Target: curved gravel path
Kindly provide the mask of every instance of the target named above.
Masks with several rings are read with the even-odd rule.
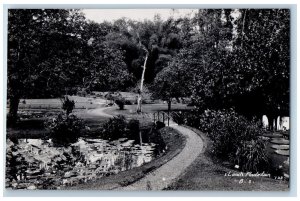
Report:
[[[198,155],[202,153],[203,147],[203,142],[201,138],[193,131],[189,129],[175,124],[171,124],[170,126],[177,130],[181,133],[186,136],[186,144],[182,151],[179,154],[159,168],[149,173],[144,177],[136,182],[125,187],[119,188],[113,190],[161,190],[167,187],[194,161]]]
[[[111,107],[101,107],[103,108],[98,108],[90,110],[87,111],[87,114],[94,116],[98,116],[112,118],[113,116],[109,114],[104,112],[104,110],[108,109],[109,108]]]
[[[113,190],[161,190],[167,187],[177,178],[182,174],[187,167],[191,165],[192,162],[196,159],[199,154],[203,153],[204,147],[203,141],[200,136],[193,131],[185,127],[180,126],[171,121],[169,126],[177,130],[181,133],[186,137],[186,142],[185,146],[181,152],[172,159],[160,167],[147,174],[141,179],[130,185],[123,187],[115,189]],[[113,116],[104,112],[108,107],[103,108],[99,108],[87,111],[91,115],[109,117],[113,117]]]

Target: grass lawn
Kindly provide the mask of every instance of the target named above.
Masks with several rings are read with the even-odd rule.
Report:
[[[19,104],[19,109],[60,109],[62,105],[61,99],[57,98],[51,98],[49,99],[25,99],[25,101],[22,99]],[[95,108],[102,107],[107,103],[103,98],[90,97],[70,96],[69,97],[70,99],[75,101],[75,109],[91,109]]]
[[[7,128],[7,137],[28,138],[39,138],[46,137],[50,133],[43,127],[43,122],[47,119],[49,115],[52,116],[61,112],[63,113],[61,100],[58,98],[52,98],[48,99],[25,99],[25,101],[22,99],[19,104],[19,116],[23,117],[16,127],[12,128]],[[98,98],[85,97],[73,96],[69,96],[71,100],[75,100],[75,108],[73,111],[74,114],[85,121],[86,125],[92,128],[98,127],[102,123],[109,118],[104,117],[94,116],[87,114],[87,110],[98,108],[104,106],[106,102],[104,99]],[[39,114],[38,118],[37,116],[31,114]]]
[[[114,116],[119,115],[123,115],[128,118],[143,118],[146,116],[142,114],[153,113],[159,111],[166,111],[169,109],[168,108],[167,104],[143,104],[142,107],[142,112],[141,114],[137,114],[136,112],[137,108],[137,105],[125,105],[125,106],[124,110],[118,110],[120,109],[116,106],[105,109],[105,112]],[[172,104],[172,108],[171,109],[172,111],[181,110],[190,110],[194,108],[195,107],[184,105],[186,104]]]
[[[232,172],[239,173],[238,171],[227,168],[222,166],[221,162],[214,160],[210,153],[209,147],[211,147],[211,143],[207,137],[200,132],[195,129],[192,130],[196,131],[207,143],[206,150],[204,154],[200,154],[190,167],[189,166],[181,176],[168,188],[165,190],[189,190],[212,191],[289,191],[289,185],[287,181],[279,180],[263,177],[248,177],[226,176],[224,174]]]
[[[24,110],[20,110],[23,112],[27,112],[31,113],[33,111],[38,111],[40,116],[39,118],[35,117],[30,117],[30,114],[28,118],[29,119],[22,119],[18,122],[16,126],[12,128],[10,127],[7,128],[7,137],[28,138],[36,139],[49,136],[49,132],[44,126],[44,122],[49,118],[48,115],[52,116],[57,114],[61,112],[63,112],[63,110],[53,109],[34,109],[26,110],[28,109]],[[107,120],[110,118],[98,116],[94,116],[87,113],[88,109],[74,109],[73,112],[76,116],[82,119],[85,123],[85,125],[93,129],[97,128]]]

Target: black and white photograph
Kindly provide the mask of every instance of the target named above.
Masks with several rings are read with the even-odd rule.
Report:
[[[287,192],[290,188],[290,124],[291,38],[291,10],[287,8],[193,8],[170,8],[87,9],[61,8],[9,8],[7,12],[7,46],[5,118],[5,189],[12,191],[54,190],[169,191],[250,191]]]

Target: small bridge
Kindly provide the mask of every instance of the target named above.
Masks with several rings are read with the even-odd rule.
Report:
[[[173,118],[176,116],[178,116],[179,118],[179,116],[178,112],[173,111],[169,112],[161,111],[155,111],[157,112],[149,113],[142,113],[140,114],[144,117],[142,118],[147,118],[154,122],[155,124],[158,121],[162,122],[169,126],[170,126],[170,122],[174,122]]]

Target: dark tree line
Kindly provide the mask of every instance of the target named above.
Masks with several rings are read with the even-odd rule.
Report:
[[[190,95],[200,112],[206,109],[224,109],[233,108],[238,112],[250,118],[257,117],[261,118],[262,114],[266,114],[271,122],[279,116],[289,116],[289,96],[290,92],[289,88],[290,66],[290,11],[285,9],[243,9],[238,11],[228,10],[200,10],[194,19],[197,27],[197,30],[190,39],[190,46],[182,48],[175,58],[168,66],[170,72],[174,72],[179,71],[183,72],[181,78],[171,79],[172,73],[161,72],[167,76],[156,76],[156,83],[165,82],[177,84],[175,92],[184,91],[180,94],[173,94],[171,97]],[[270,123],[271,128],[274,124]]]
[[[290,11],[285,9],[201,9],[194,17],[162,20],[158,14],[153,20],[147,20],[140,22],[124,18],[111,22],[98,23],[86,20],[80,10],[36,9],[17,10],[11,9],[8,14],[8,96],[10,108],[10,115],[12,119],[16,119],[19,99],[26,98],[57,97],[66,94],[75,93],[82,90],[114,91],[129,90],[136,87],[141,78],[145,56],[145,47],[148,53],[145,74],[145,84],[149,86],[155,96],[169,101],[173,98],[186,97],[191,97],[195,106],[200,110],[209,108],[213,109],[234,108],[240,113],[250,117],[266,114],[272,119],[279,115],[288,115],[289,109],[289,69],[290,55],[289,51],[290,23]]]

